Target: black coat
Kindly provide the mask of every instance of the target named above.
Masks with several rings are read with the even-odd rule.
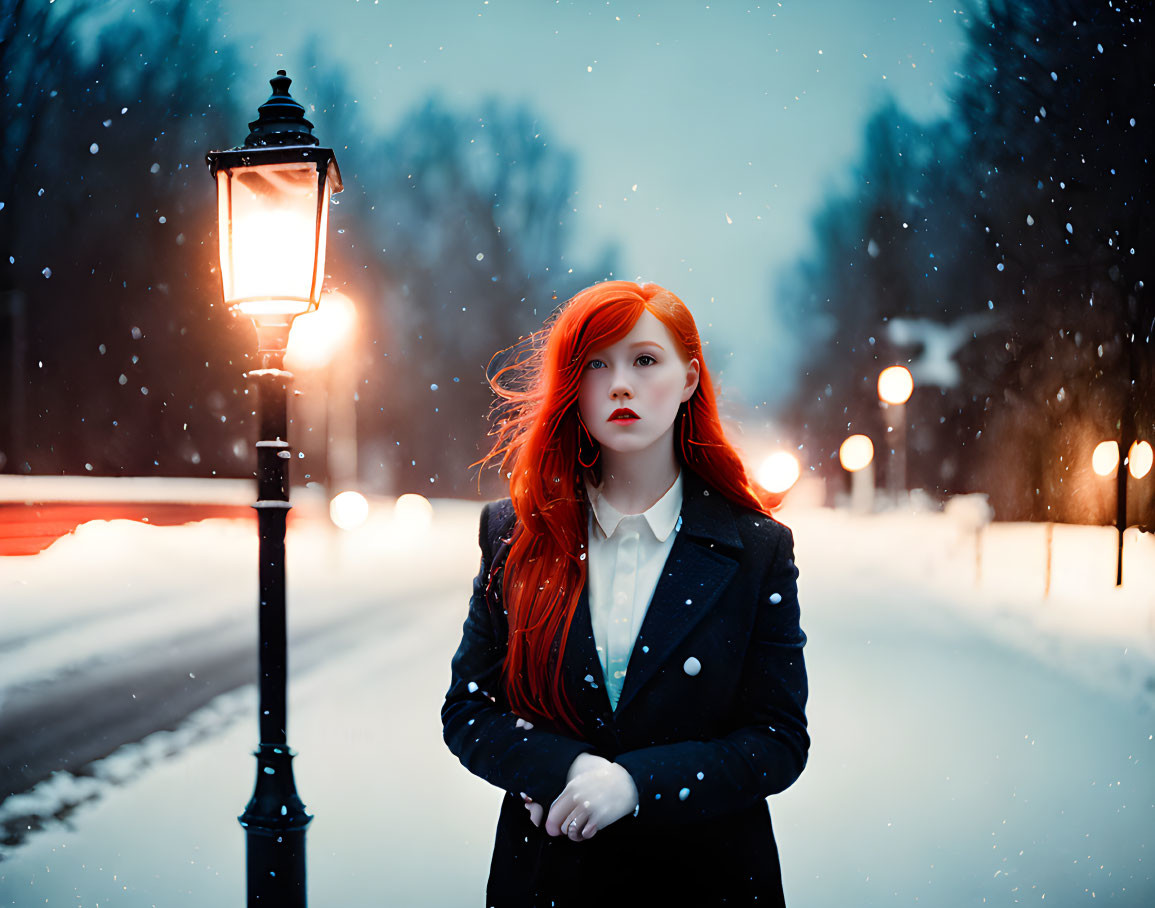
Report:
[[[518,729],[499,680],[508,630],[501,602],[502,570],[515,517],[509,499],[484,506],[480,526],[481,561],[442,713],[445,743],[470,771],[506,791],[498,824],[485,905],[489,906],[738,905],[783,905],[780,869],[766,798],[792,785],[805,765],[809,745],[804,708],[808,696],[790,529],[769,517],[735,505],[684,467],[681,523],[631,655],[617,709],[611,710],[594,641],[586,590],[581,595],[562,662],[566,693],[590,731],[582,741],[536,720],[532,730]],[[639,792],[639,810],[577,843],[532,825],[519,793],[524,792],[547,809],[564,787],[570,763],[581,752],[594,752],[627,768]]]

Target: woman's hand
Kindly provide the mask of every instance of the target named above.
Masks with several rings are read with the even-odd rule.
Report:
[[[600,828],[604,828],[636,808],[638,798],[633,779],[624,768],[602,757],[589,753],[581,753],[574,759],[567,774],[567,786],[555,801],[546,820],[546,829],[551,836],[565,834],[573,841],[582,841],[593,837]],[[541,827],[545,812],[544,807],[522,792],[521,796],[534,826]],[[532,729],[532,723],[518,717],[514,725],[519,728]]]
[[[607,759],[591,753],[585,752],[579,754],[572,762],[567,774],[567,783],[571,782],[577,776],[585,772],[591,771],[612,765]]]
[[[550,835],[566,835],[575,842],[591,839],[596,833],[634,810],[638,802],[638,795],[633,779],[624,767],[592,754],[582,753],[574,760],[570,768],[566,787],[554,802],[545,821],[546,832]],[[534,807],[541,807],[531,802],[527,806],[534,819]]]
[[[567,774],[567,783],[583,771],[591,770],[607,765],[612,765],[608,761],[593,754],[583,753],[577,756],[572,763]],[[530,798],[526,793],[522,792],[521,796],[530,815],[531,822],[536,826],[540,827],[544,818],[544,807]],[[518,717],[515,726],[530,729],[534,726],[527,721]]]

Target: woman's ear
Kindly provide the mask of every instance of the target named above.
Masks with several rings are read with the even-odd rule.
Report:
[[[692,358],[687,366],[686,380],[685,385],[681,399],[684,402],[688,401],[693,395],[698,387],[700,375],[700,365],[697,358]]]

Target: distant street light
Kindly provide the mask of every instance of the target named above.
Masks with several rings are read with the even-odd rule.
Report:
[[[859,472],[872,463],[874,454],[873,444],[869,437],[859,434],[848,437],[841,445],[839,451],[840,464],[849,472]]]
[[[326,291],[323,295],[324,306],[307,313],[294,322],[290,332],[287,350],[287,357],[302,368],[319,369],[329,364],[345,346],[356,325],[357,318],[355,305],[345,294],[338,291]]]
[[[851,474],[851,504],[854,511],[868,513],[873,509],[874,481],[873,461],[874,457],[874,445],[868,436],[857,434],[848,437],[841,445],[839,451],[839,460],[843,468]]]
[[[349,297],[338,291],[326,291],[323,296],[323,306],[294,320],[285,359],[292,367],[309,370],[301,385],[317,393],[318,404],[310,408],[321,430],[319,434],[324,466],[322,473],[326,495],[331,498],[335,491],[356,486],[358,477],[357,463],[356,416],[354,401],[357,380],[354,360],[347,351],[357,323],[357,309]]]
[[[767,456],[760,465],[756,473],[756,479],[766,490],[779,496],[784,496],[796,483],[800,475],[800,466],[797,458],[788,452],[780,451]]]
[[[364,524],[368,517],[369,506],[365,497],[358,492],[350,490],[341,492],[330,501],[330,516],[334,525],[343,530],[353,530]]]
[[[415,493],[405,493],[398,497],[394,505],[393,522],[401,537],[418,539],[428,530],[432,523],[433,511],[431,503],[422,495]]]
[[[305,832],[311,820],[296,791],[287,736],[286,678],[287,668],[284,553],[291,453],[287,439],[287,390],[292,378],[283,362],[293,318],[318,307],[323,280],[329,198],[343,188],[333,149],[320,148],[302,108],[288,93],[291,81],[282,69],[271,81],[273,93],[262,106],[242,147],[208,153],[206,159],[218,189],[218,222],[223,299],[233,312],[251,317],[257,332],[260,367],[249,372],[258,382],[260,440],[256,444],[260,549],[259,580],[259,738],[255,792],[239,821],[246,832],[248,905],[293,908],[306,905]]]
[[[1128,460],[1130,475],[1136,479],[1142,479],[1151,470],[1153,463],[1153,448],[1147,441],[1136,441],[1131,447]]]
[[[1092,454],[1092,467],[1095,473],[1102,477],[1116,477],[1116,503],[1117,559],[1116,586],[1122,585],[1123,538],[1126,528],[1126,489],[1127,473],[1135,480],[1142,479],[1150,472],[1154,458],[1151,444],[1146,441],[1136,441],[1129,447],[1126,474],[1117,472],[1119,464],[1119,443],[1113,439],[1098,443]]]
[[[905,404],[913,392],[913,379],[909,370],[897,364],[883,370],[878,377],[878,392],[888,427],[890,457],[888,467],[888,490],[896,504],[906,487],[906,429]]]
[[[1100,442],[1094,450],[1092,456],[1092,466],[1097,475],[1104,477],[1109,477],[1114,475],[1119,459],[1118,443],[1113,440]]]
[[[892,366],[885,369],[880,373],[878,381],[878,391],[880,399],[890,405],[902,405],[909,399],[913,390],[913,380],[910,372],[904,366]]]

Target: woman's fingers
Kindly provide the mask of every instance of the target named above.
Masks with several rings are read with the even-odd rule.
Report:
[[[565,834],[564,824],[568,821],[572,801],[564,797],[564,791],[563,795],[553,802],[548,813],[545,826],[547,833],[552,836]]]
[[[540,804],[534,801],[525,793],[521,791],[520,795],[522,798],[525,806],[529,812],[531,821],[535,826],[540,827],[542,823],[544,815],[544,807]]]
[[[542,805],[532,801],[527,801],[525,805],[530,815],[530,821],[536,826],[540,828],[544,811]]]
[[[557,835],[568,836],[577,835],[588,817],[587,813],[578,814],[584,809],[575,803],[575,797],[570,793],[564,792],[552,805],[546,823],[546,832],[552,836]]]
[[[531,730],[533,728],[533,724],[524,719],[518,718],[515,723],[515,728],[523,728],[527,730]]]
[[[582,831],[581,837],[588,840],[593,837],[598,830],[596,822],[591,818],[587,823]]]
[[[583,839],[582,833],[590,818],[590,801],[578,801],[575,795],[575,804],[565,820],[562,829],[563,834],[567,835],[572,841],[579,841]]]

